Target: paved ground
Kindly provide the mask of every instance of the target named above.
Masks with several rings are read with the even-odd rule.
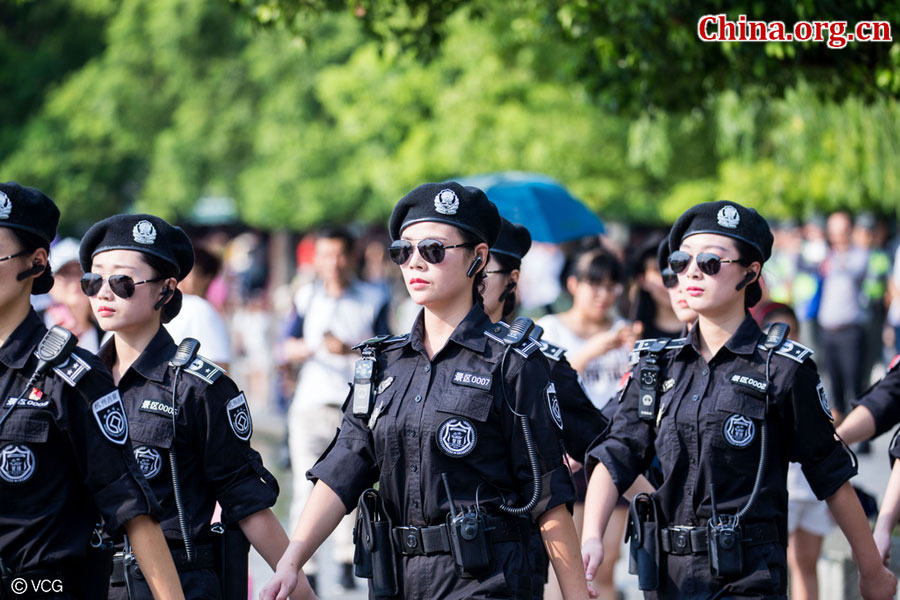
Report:
[[[288,511],[292,477],[291,472],[276,469],[278,445],[284,421],[277,417],[254,414],[255,433],[253,440],[254,445],[263,455],[266,464],[275,474],[281,487],[281,496],[274,510],[287,529]],[[874,495],[880,502],[890,471],[887,453],[891,436],[886,434],[873,442],[871,454],[859,457],[859,476],[854,480],[854,484]],[[338,574],[336,565],[323,559],[319,576],[320,586],[319,597],[323,600],[362,600],[367,597],[364,580],[359,580],[357,590],[351,593],[344,592],[337,584]],[[251,597],[256,598],[259,591],[271,575],[271,570],[257,553],[251,549],[251,572],[253,588]],[[627,573],[627,560],[622,559],[617,566],[617,579],[620,588],[629,600],[643,597],[637,592],[636,578]],[[327,557],[329,553],[327,546],[320,554]],[[627,558],[627,550],[623,547],[622,556]]]

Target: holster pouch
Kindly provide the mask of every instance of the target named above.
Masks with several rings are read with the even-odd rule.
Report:
[[[660,542],[659,538],[660,530],[657,507],[654,499],[649,493],[641,492],[633,497],[629,512],[629,521],[626,533],[626,541],[630,540],[629,573],[638,575],[639,589],[643,591],[652,591],[657,590],[659,586]]]
[[[232,524],[216,523],[212,525],[215,566],[222,592],[222,600],[245,600],[248,596],[248,581],[249,575],[248,558],[250,543],[240,528]]]
[[[391,532],[393,527],[382,499],[376,490],[369,488],[361,494],[358,504],[357,524],[353,534],[356,546],[354,561],[357,576],[372,579],[372,592],[375,598],[392,598],[399,594],[396,553],[393,547]]]
[[[113,557],[115,553],[114,545],[111,540],[102,540],[97,531],[96,540],[92,540],[86,555],[85,571],[83,581],[84,590],[83,597],[100,600],[107,600],[113,564]]]
[[[142,573],[135,556],[128,547],[123,557],[123,569],[126,587],[128,594],[130,600],[154,600],[153,595],[148,583]]]

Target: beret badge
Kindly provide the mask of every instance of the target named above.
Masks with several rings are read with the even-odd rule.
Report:
[[[459,200],[455,192],[450,189],[443,189],[435,196],[434,205],[436,212],[445,215],[454,215],[458,212],[459,206]]]
[[[717,215],[717,221],[720,226],[730,229],[736,229],[740,223],[740,216],[736,208],[730,205],[726,205],[720,209]]]
[[[157,236],[156,228],[147,220],[140,220],[133,228],[132,232],[134,241],[141,244],[149,245],[154,243]]]
[[[4,193],[0,191],[0,219],[4,220],[8,219],[11,213],[12,209],[12,203],[9,197]]]

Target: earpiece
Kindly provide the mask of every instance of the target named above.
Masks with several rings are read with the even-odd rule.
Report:
[[[744,278],[736,287],[736,291],[740,291],[747,285],[756,277],[756,273],[754,271],[750,271]]]
[[[46,265],[38,263],[34,263],[32,267],[22,272],[17,275],[17,280],[21,281],[29,277],[43,273],[46,268]]]
[[[467,272],[467,277],[473,277],[477,272],[480,267],[484,261],[481,255],[477,255],[474,259],[469,268]]]
[[[517,287],[517,281],[510,280],[507,284],[505,288],[498,298],[499,302],[503,302]]]
[[[162,291],[160,300],[157,301],[154,306],[154,310],[158,310],[165,304],[167,300],[174,292],[167,287]]]

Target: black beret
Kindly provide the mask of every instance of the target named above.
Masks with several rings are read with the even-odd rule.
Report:
[[[177,280],[182,280],[192,270],[194,259],[193,247],[189,238],[181,228],[169,224],[159,217],[145,214],[124,214],[110,217],[95,224],[88,230],[82,240],[79,253],[79,258],[82,269],[86,272],[90,271],[93,258],[99,253],[111,250],[129,250],[141,252],[165,261],[175,267]]]
[[[669,239],[667,235],[660,241],[657,250],[657,262],[659,270],[662,273],[667,268],[669,268],[668,259],[670,253],[669,248]]]
[[[0,183],[0,227],[6,227],[20,230],[35,235],[50,244],[56,236],[56,231],[60,216],[60,212],[52,200],[42,192],[34,188],[22,186],[14,182]]]
[[[530,248],[532,243],[531,236],[527,228],[521,225],[512,223],[504,217],[501,217],[501,227],[499,235],[495,243],[491,246],[490,251],[493,253],[502,254],[521,261]]]
[[[746,243],[756,250],[764,262],[770,258],[774,239],[768,223],[757,211],[729,201],[716,201],[703,203],[693,206],[680,216],[671,229],[669,237],[669,248],[671,252],[677,251],[683,240],[689,236],[702,233],[708,233],[726,236]]]
[[[442,183],[427,183],[419,186],[402,198],[395,207],[391,216],[389,228],[392,240],[398,240],[402,232],[407,226],[420,222],[437,222],[449,224],[472,234],[492,247],[496,242],[501,226],[499,213],[496,207],[480,189],[450,181]]]

